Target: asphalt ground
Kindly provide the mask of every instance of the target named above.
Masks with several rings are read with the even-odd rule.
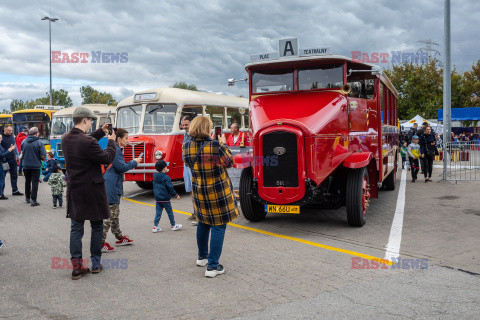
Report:
[[[47,184],[41,183],[39,191],[40,207],[31,207],[24,203],[24,197],[12,197],[8,175],[6,193],[10,200],[0,202],[0,236],[6,247],[0,250],[0,319],[141,319],[149,317],[155,319],[263,319],[388,318],[477,318],[480,313],[480,242],[479,233],[480,211],[479,182],[460,182],[456,184],[440,182],[442,171],[435,169],[432,183],[405,181],[405,201],[400,256],[407,263],[374,267],[372,260],[384,259],[389,241],[401,184],[399,171],[396,191],[382,191],[379,198],[371,201],[366,225],[361,228],[348,227],[345,209],[333,210],[307,209],[301,215],[270,214],[261,223],[251,223],[241,217],[228,226],[221,261],[227,272],[212,279],[204,278],[204,269],[195,265],[197,251],[194,226],[184,219],[192,209],[190,197],[178,186],[181,199],[172,201],[177,223],[183,224],[185,228],[174,232],[168,229],[168,219],[165,212],[159,225],[165,230],[156,234],[151,232],[155,212],[153,192],[140,189],[130,181],[125,183],[125,198],[120,205],[120,221],[122,232],[134,239],[135,245],[116,248],[115,252],[103,255],[105,270],[97,275],[90,274],[77,281],[70,280],[71,270],[62,267],[62,259],[69,259],[69,219],[65,218],[65,209],[52,209],[50,190]],[[87,221],[84,239],[84,258],[89,258],[89,227]],[[422,260],[424,269],[412,268],[412,262]],[[115,238],[109,233],[107,240],[111,245]],[[23,176],[18,184],[23,187]]]

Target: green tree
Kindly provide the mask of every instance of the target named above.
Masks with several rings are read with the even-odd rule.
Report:
[[[392,68],[385,71],[399,93],[399,97],[398,106],[400,119],[408,119],[414,117],[417,113],[425,118],[437,118],[437,110],[443,107],[443,69],[437,59],[433,59],[422,65],[417,65],[412,63],[396,64]],[[465,85],[465,77],[454,68],[451,75],[452,101],[452,108],[466,107],[470,96],[469,91]]]
[[[68,92],[62,89],[58,90],[53,89],[52,92],[52,104],[61,106],[70,107],[73,105],[71,98],[68,96]],[[49,105],[50,103],[50,92],[46,92],[46,97],[39,98],[35,100],[35,105]]]
[[[26,109],[26,102],[22,100],[18,99],[14,99],[10,104],[10,111],[13,112],[24,109]]]
[[[470,107],[480,107],[480,58],[476,64],[472,65],[471,71],[466,71],[464,77],[465,89],[465,93],[468,97],[467,106]]]
[[[182,82],[177,82],[172,85],[171,87],[174,88],[186,89],[187,90],[198,91],[196,85],[192,84],[187,84],[186,82],[180,81]]]
[[[82,104],[100,104],[115,105],[118,103],[117,102],[110,93],[104,92],[100,92],[96,90],[90,86],[81,86],[80,91],[82,99]]]

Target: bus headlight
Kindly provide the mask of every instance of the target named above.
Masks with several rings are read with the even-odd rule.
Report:
[[[156,150],[154,154],[155,159],[157,160],[161,160],[164,156],[164,152],[163,152],[160,150]]]

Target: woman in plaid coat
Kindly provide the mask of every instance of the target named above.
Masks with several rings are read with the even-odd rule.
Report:
[[[199,249],[197,263],[198,267],[208,265],[205,276],[212,277],[224,273],[224,268],[219,262],[227,223],[238,217],[238,210],[231,182],[225,169],[232,166],[233,160],[232,153],[226,145],[225,138],[222,134],[218,141],[210,139],[210,133],[213,128],[212,120],[203,116],[198,116],[191,122],[189,133],[192,139],[183,144],[183,158],[185,165],[191,169],[192,175],[192,185],[194,214],[199,223],[197,227],[197,244]],[[207,242],[211,231],[210,250]]]

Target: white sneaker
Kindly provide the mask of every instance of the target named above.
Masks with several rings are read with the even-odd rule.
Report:
[[[202,258],[204,259],[197,258],[197,261],[196,262],[197,266],[202,267],[206,266],[208,263],[208,259],[206,258]]]
[[[171,230],[174,231],[178,230],[182,228],[182,225],[180,224],[176,224],[175,226],[171,226]]]
[[[195,226],[199,225],[198,224],[198,221],[192,221],[192,225]]]
[[[154,225],[152,232],[155,233],[162,231],[163,230],[159,227],[155,227]]]
[[[205,276],[208,277],[212,278],[220,274],[222,274],[226,271],[225,270],[223,266],[224,265],[219,264],[217,268],[218,269],[213,269],[209,270],[207,267],[207,270],[205,272]]]

